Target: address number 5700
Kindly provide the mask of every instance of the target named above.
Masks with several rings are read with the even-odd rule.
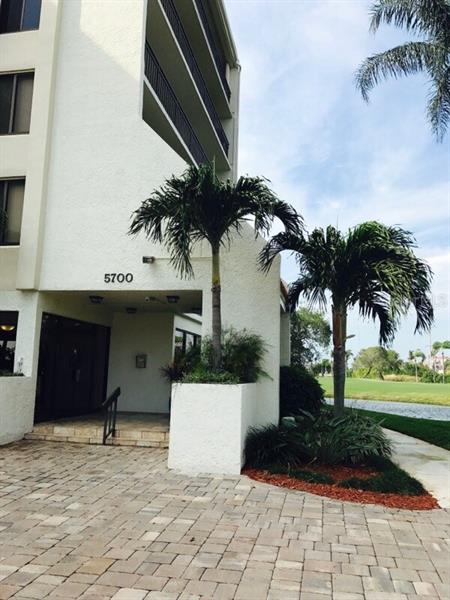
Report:
[[[123,282],[131,283],[133,280],[133,274],[131,273],[105,273],[104,276],[104,282],[108,284],[111,283],[125,283]]]

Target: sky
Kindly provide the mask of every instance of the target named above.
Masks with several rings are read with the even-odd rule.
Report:
[[[450,339],[450,134],[440,145],[433,137],[425,116],[428,84],[423,75],[383,82],[373,90],[369,105],[363,101],[354,84],[354,72],[365,57],[403,42],[411,37],[395,27],[383,27],[375,35],[369,32],[369,1],[359,0],[225,0],[241,66],[239,162],[239,174],[262,175],[268,178],[279,196],[293,205],[304,218],[307,229],[337,224],[342,231],[366,220],[377,220],[389,225],[399,225],[413,232],[417,241],[417,254],[429,263],[434,273],[433,290],[435,322],[430,335],[414,335],[414,313],[409,314],[402,323],[392,347],[405,359],[409,349],[420,348],[428,354],[430,341]],[[348,334],[356,336],[347,342],[354,354],[363,347],[378,345],[378,328],[373,322],[363,321],[356,312],[349,315]],[[289,282],[296,278],[296,261],[286,254],[282,260],[282,277]]]

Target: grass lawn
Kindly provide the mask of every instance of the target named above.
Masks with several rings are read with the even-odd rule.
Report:
[[[382,426],[389,429],[417,438],[448,450],[450,450],[450,421],[443,421],[422,419],[364,410],[352,408],[362,414],[372,417],[377,421],[383,421]]]
[[[386,401],[405,402],[432,404],[450,406],[450,384],[434,383],[399,382],[353,378],[346,378],[346,398]],[[325,395],[331,398],[333,391],[333,377],[319,377],[318,379],[321,385],[325,390]]]

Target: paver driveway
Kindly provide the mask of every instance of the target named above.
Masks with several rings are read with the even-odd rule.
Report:
[[[269,599],[336,600],[369,599],[403,600],[450,597],[449,558],[449,511],[413,512],[331,501],[301,492],[284,490],[238,477],[186,477],[167,470],[165,450],[117,448],[47,442],[25,441],[0,449],[0,599],[13,598],[93,599],[112,598],[119,600],[207,598],[214,599]]]

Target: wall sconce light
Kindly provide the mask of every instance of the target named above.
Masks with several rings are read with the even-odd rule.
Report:
[[[178,295],[168,295],[167,297],[166,295],[167,302],[170,304],[174,304],[178,303],[178,302],[180,298]]]
[[[91,303],[94,304],[101,304],[104,298],[102,296],[96,295],[90,295],[89,298]]]
[[[143,256],[142,258],[142,262],[145,264],[153,264],[155,261],[155,257],[153,256]]]
[[[0,327],[1,330],[6,332],[10,332],[15,330],[15,325],[7,324],[2,324]]]

